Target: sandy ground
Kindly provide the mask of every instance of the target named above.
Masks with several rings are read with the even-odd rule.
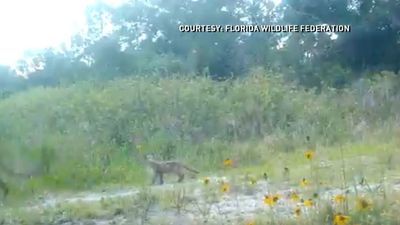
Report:
[[[288,197],[290,193],[300,189],[282,185],[278,190],[276,186],[270,184],[266,181],[259,181],[250,188],[246,185],[234,187],[228,194],[224,194],[218,201],[212,202],[205,202],[203,190],[196,182],[202,183],[202,180],[180,184],[182,187],[187,185],[192,188],[190,198],[196,201],[190,201],[182,211],[178,214],[176,209],[164,209],[156,205],[150,209],[147,217],[151,224],[161,224],[160,220],[164,224],[178,225],[203,224],[208,221],[221,224],[218,220],[222,220],[225,224],[229,224],[250,218],[257,214],[273,212],[274,216],[279,217],[290,217],[294,216],[293,212],[296,207],[302,207],[303,203],[293,201]],[[55,207],[60,204],[71,203],[84,203],[97,202],[106,199],[113,199],[134,197],[140,193],[139,189],[133,188],[132,189],[118,190],[95,193],[83,193],[72,196],[47,197],[42,199],[41,202],[29,207],[39,209]],[[105,219],[94,219],[82,221],[76,221],[60,218],[54,224],[62,225],[83,224],[99,225],[114,224],[140,224],[138,218],[124,214]],[[356,191],[359,193],[368,192],[377,192],[383,189],[382,185],[361,185],[347,189],[349,193]],[[330,200],[335,195],[343,193],[342,189],[323,189],[318,193],[319,199]],[[272,209],[263,202],[263,198],[268,193],[278,194],[282,197]],[[153,186],[149,187],[151,191],[167,191],[176,189],[175,184],[166,184],[161,186]],[[385,186],[391,190],[400,191],[400,184]],[[214,181],[222,179],[214,177],[210,179]],[[307,213],[307,207],[304,207],[304,213]]]

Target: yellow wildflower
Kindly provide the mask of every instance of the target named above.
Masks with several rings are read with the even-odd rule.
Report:
[[[366,211],[372,208],[372,203],[368,199],[361,197],[356,200],[356,208],[361,211]]]
[[[314,203],[312,199],[309,199],[304,201],[304,206],[309,207],[315,206],[314,205]]]
[[[273,206],[274,204],[273,200],[271,195],[265,195],[264,198],[264,203],[270,206]]]
[[[232,167],[233,163],[233,160],[228,158],[224,160],[223,163],[225,167]]]
[[[277,202],[278,201],[280,196],[278,195],[265,195],[264,198],[264,203],[270,206],[274,206]]]
[[[277,194],[273,196],[273,201],[277,202],[281,197],[281,195]]]
[[[310,182],[305,178],[303,178],[300,183],[300,184],[302,187],[306,187],[309,186]]]
[[[315,151],[311,150],[307,150],[304,154],[306,158],[306,159],[311,160],[313,159],[315,155]]]
[[[300,198],[299,199],[299,195],[295,192],[291,192],[293,193],[290,193],[290,199],[295,202],[298,202]]]
[[[301,208],[300,207],[296,207],[294,211],[295,216],[299,217],[300,215],[301,217]]]
[[[349,223],[350,219],[350,217],[348,216],[346,216],[340,213],[336,214],[334,217],[334,222],[333,220],[334,225],[347,225]]]
[[[339,194],[335,196],[334,197],[334,202],[339,204],[345,202],[346,198],[343,194]]]
[[[227,183],[223,182],[221,186],[221,192],[226,193],[230,191],[230,185]]]

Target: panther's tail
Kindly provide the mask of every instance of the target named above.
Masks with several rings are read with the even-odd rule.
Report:
[[[197,174],[200,172],[195,169],[189,167],[183,164],[181,165],[187,170]]]

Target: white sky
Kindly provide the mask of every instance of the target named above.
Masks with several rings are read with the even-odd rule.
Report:
[[[48,47],[54,47],[64,42],[68,42],[71,36],[85,28],[85,17],[84,13],[85,7],[95,2],[95,0],[1,0],[0,5],[0,64],[13,65],[17,60],[23,56],[24,51],[29,50],[36,50]],[[122,2],[122,0],[101,0],[113,5]]]
[[[56,47],[63,43],[68,43],[72,35],[83,30],[86,26],[84,14],[85,8],[97,0],[0,0],[0,64],[10,65],[13,66],[17,60],[23,57],[23,53],[28,50],[38,50],[49,47]],[[102,0],[102,1],[116,6],[125,0]],[[273,0],[278,4],[281,0]]]

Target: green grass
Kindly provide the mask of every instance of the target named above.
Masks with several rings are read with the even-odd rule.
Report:
[[[286,82],[278,76],[267,74],[263,71],[254,71],[252,75],[242,80],[215,82],[207,78],[185,78],[181,77],[157,79],[149,78],[120,79],[107,82],[83,82],[69,87],[37,88],[22,92],[0,101],[0,162],[11,169],[28,173],[42,168],[42,174],[30,180],[18,179],[7,174],[0,175],[12,186],[9,202],[21,200],[49,191],[65,192],[89,190],[101,187],[143,185],[148,183],[148,177],[142,159],[142,153],[154,152],[164,159],[180,159],[201,170],[205,175],[224,172],[222,162],[226,158],[236,159],[239,168],[232,173],[258,172],[265,171],[279,182],[283,166],[291,169],[293,182],[304,176],[303,171],[308,171],[308,165],[302,156],[304,150],[312,148],[317,150],[317,156],[330,161],[340,160],[338,149],[342,146],[346,158],[369,155],[383,162],[398,149],[393,140],[396,135],[400,102],[396,100],[396,84],[389,75],[375,82],[363,82],[364,89],[351,88],[342,90],[323,89],[320,94]],[[369,167],[364,172],[373,180],[379,180],[383,166]],[[321,176],[331,180],[330,170],[320,169]],[[349,172],[349,178],[363,170],[361,161],[357,169]],[[370,104],[366,99],[372,99],[376,104]],[[137,149],[142,145],[142,152]]]
[[[332,186],[340,187],[342,183],[342,163],[340,149],[341,147],[343,151],[343,156],[346,164],[347,182],[352,183],[354,179],[363,177],[367,178],[369,182],[374,183],[380,182],[382,178],[382,173],[389,178],[396,178],[395,174],[400,171],[399,163],[400,159],[397,154],[400,150],[397,140],[391,139],[384,143],[374,140],[348,144],[334,147],[325,147],[321,146],[316,148],[316,161],[313,168],[318,169],[318,173],[322,182],[327,182]],[[313,175],[310,172],[310,163],[304,156],[304,152],[308,149],[304,148],[289,153],[268,151],[265,150],[265,143],[261,143],[257,146],[244,150],[250,154],[255,154],[260,155],[259,159],[262,163],[254,165],[240,165],[241,160],[238,160],[238,168],[234,168],[227,173],[231,175],[246,174],[251,174],[262,178],[264,172],[268,174],[272,181],[279,183],[283,181],[283,172],[285,167],[289,168],[290,172],[290,180],[292,184],[298,184],[303,177],[309,178]],[[221,170],[220,173],[226,174],[226,171]]]
[[[169,190],[162,190],[155,187],[150,191],[145,185],[140,195],[136,197],[103,200],[99,202],[62,204],[55,208],[42,211],[27,211],[18,207],[1,210],[3,217],[11,224],[16,223],[16,218],[25,222],[49,224],[62,217],[77,220],[106,219],[116,218],[117,214],[132,219],[146,216],[148,212],[141,210],[147,204],[160,205],[160,210],[177,211],[177,207],[186,207],[191,204],[184,199],[196,199],[192,192],[200,183],[184,186],[176,186]],[[371,139],[362,142],[342,145],[335,147],[316,146],[317,153],[313,161],[315,166],[321,161],[328,162],[331,166],[319,169],[320,181],[324,182],[323,188],[340,188],[343,184],[343,178],[341,172],[343,168],[342,159],[339,149],[342,148],[348,186],[354,185],[353,177],[362,174],[371,184],[383,182],[381,172],[385,173],[388,178],[384,183],[393,183],[390,175],[400,174],[399,158],[392,159],[394,166],[390,168],[386,161],[388,155],[399,153],[398,140],[394,139],[383,141]],[[265,149],[265,143],[236,145],[236,151],[240,152],[241,147],[250,152],[263,152],[262,164],[253,166],[247,165],[241,165],[241,160],[237,162],[237,168],[220,168],[215,171],[203,172],[200,176],[214,175],[216,173],[221,176],[226,176],[232,179],[230,185],[240,187],[243,181],[239,178],[247,173],[254,175],[260,180],[264,171],[268,172],[272,190],[278,191],[283,181],[282,176],[282,168],[286,166],[291,169],[290,185],[297,188],[304,198],[310,197],[316,189],[314,177],[310,176],[310,161],[304,157],[304,152],[308,148],[301,148],[293,152],[281,153],[271,151],[269,155]],[[400,207],[400,194],[390,190],[385,190],[386,197],[381,193],[366,193],[367,197],[373,201],[373,207],[371,211],[365,212],[358,211],[354,208],[355,196],[349,195],[349,203],[351,210],[344,213],[351,218],[352,224],[362,224],[373,225],[384,224],[393,225],[399,222],[396,216],[396,212]],[[321,201],[316,210],[297,219],[291,218],[287,219],[271,220],[271,213],[261,212],[252,217],[258,224],[270,225],[275,224],[329,224],[335,213],[342,212],[341,207],[332,207],[332,203]],[[218,184],[212,184],[204,189],[206,196],[211,196],[214,201],[221,201]],[[302,177],[307,177],[312,183],[310,189],[305,190],[299,187],[299,182]],[[210,221],[210,224],[216,223],[227,224],[245,224],[245,218],[243,222],[235,221],[225,221],[222,216],[218,221]],[[163,220],[152,224],[162,224]],[[150,203],[152,197],[154,202]]]

